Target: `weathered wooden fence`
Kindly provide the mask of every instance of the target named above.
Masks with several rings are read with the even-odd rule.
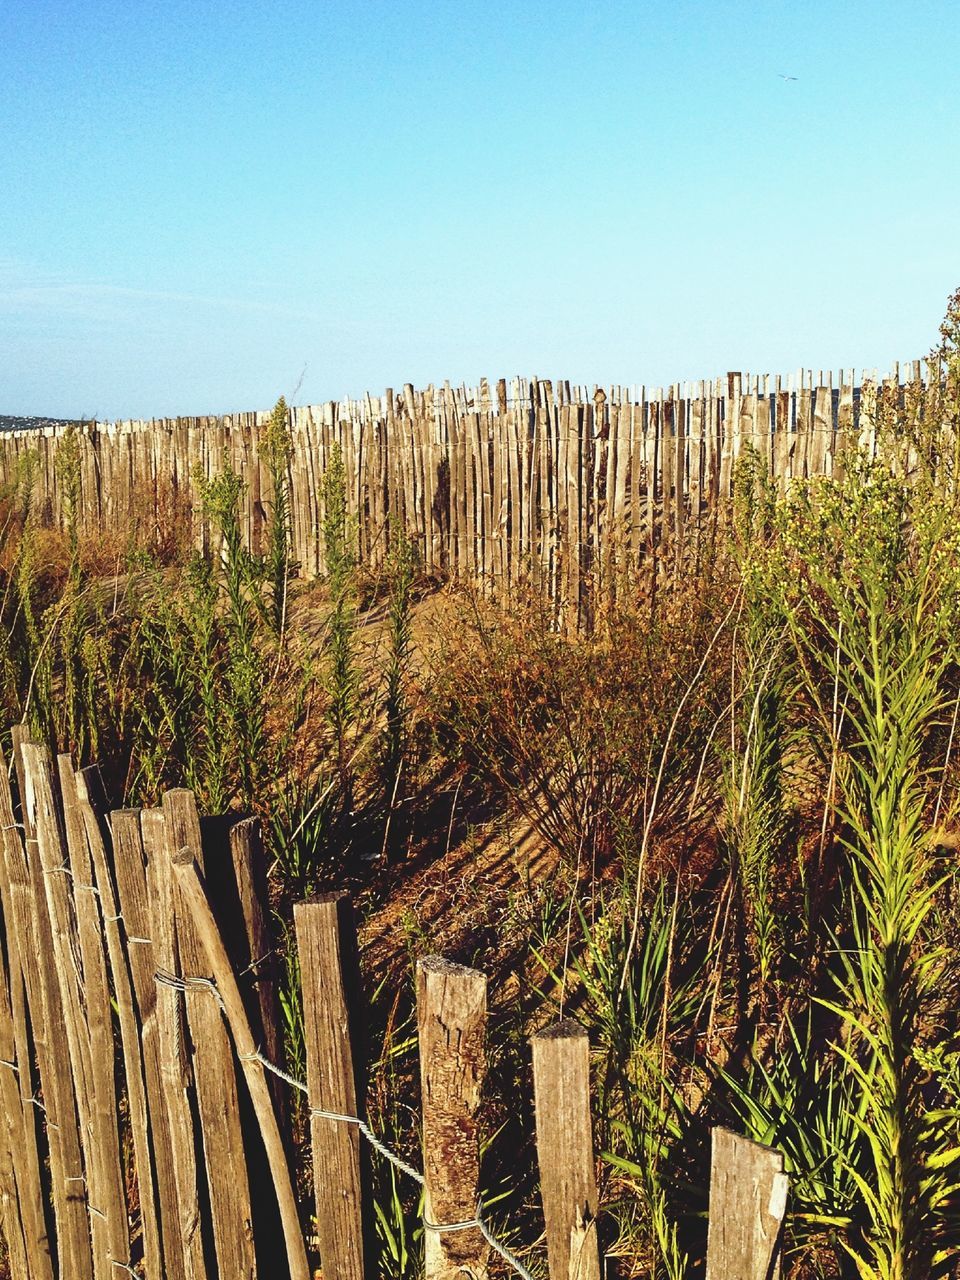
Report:
[[[322,480],[337,447],[346,468],[347,508],[356,525],[360,557],[375,569],[401,528],[419,546],[425,571],[483,585],[504,597],[520,583],[531,583],[560,606],[580,603],[590,584],[665,539],[681,537],[730,494],[735,461],[748,442],[763,454],[772,475],[783,479],[831,472],[843,439],[871,442],[878,392],[920,386],[923,372],[918,360],[881,379],[874,373],[800,371],[788,378],[732,373],[723,378],[656,389],[614,387],[604,390],[520,379],[476,388],[404,388],[402,393],[291,409],[289,419],[293,448],[288,470],[294,557],[307,577],[323,573]],[[196,475],[211,477],[228,464],[246,480],[241,526],[249,548],[261,552],[273,485],[259,445],[268,413],[247,413],[219,418],[185,418],[84,425],[81,434],[81,513],[87,528],[127,534],[137,518],[148,525],[176,508],[195,520]],[[10,480],[27,451],[38,451],[37,498],[50,519],[61,519],[62,503],[56,460],[60,428],[0,435],[0,479]]]
[[[16,729],[12,770],[0,758],[0,1211],[10,1280],[116,1280],[121,1273],[151,1280],[310,1280],[312,1259],[287,1122],[291,1089],[305,1092],[309,1108],[316,1235],[325,1280],[362,1280],[373,1273],[367,1157],[386,1158],[422,1185],[426,1277],[450,1280],[464,1272],[483,1278],[491,1262],[531,1280],[530,1272],[490,1233],[479,1197],[477,1113],[484,1073],[486,980],[481,973],[434,957],[419,962],[416,985],[422,1093],[422,1172],[386,1149],[363,1121],[363,1091],[354,1031],[358,1015],[356,939],[348,897],[336,893],[299,903],[294,916],[304,1007],[307,1080],[297,1081],[280,1070],[279,1020],[262,851],[256,820],[199,819],[192,792],[170,790],[157,809],[106,812],[96,769],[75,770],[69,756],[56,758]],[[563,1021],[533,1037],[533,1089],[550,1280],[599,1280],[598,1201],[590,1112],[588,1041],[579,1025]],[[784,1215],[786,1186],[779,1154],[717,1129],[714,1136],[707,1280],[767,1280]]]

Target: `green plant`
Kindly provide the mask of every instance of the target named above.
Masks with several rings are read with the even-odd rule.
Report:
[[[257,636],[255,604],[252,599],[255,576],[251,557],[243,545],[239,513],[243,482],[231,469],[227,468],[211,480],[199,479],[202,506],[220,536],[223,585],[228,605],[224,686],[227,696],[222,710],[228,722],[228,735],[239,764],[239,791],[244,804],[251,810],[255,806],[266,753],[266,710],[264,694],[269,678],[268,664]]]
[[[386,854],[391,850],[391,834],[394,815],[402,799],[401,782],[408,735],[405,683],[408,673],[412,635],[412,592],[417,566],[416,550],[405,534],[401,534],[391,550],[387,567],[389,586],[387,632],[387,651],[384,674],[385,680],[382,777],[386,793],[386,816],[384,824],[383,849]]]
[[[341,447],[336,444],[324,475],[322,489],[323,507],[322,530],[329,604],[326,645],[329,665],[327,683],[329,721],[333,737],[333,747],[344,807],[347,812],[353,811],[355,782],[355,741],[361,683],[356,657],[357,601],[356,558],[353,534],[347,508],[346,476]]]
[[[824,690],[835,682],[840,691],[847,728],[838,759],[838,812],[844,824],[841,840],[848,855],[849,947],[835,971],[836,991],[823,1005],[842,1020],[846,1037],[836,1047],[867,1103],[860,1123],[873,1160],[869,1176],[854,1174],[869,1218],[863,1239],[844,1242],[863,1280],[912,1280],[946,1273],[960,1245],[949,1213],[953,1167],[960,1159],[957,1115],[931,1104],[914,1046],[923,1041],[947,957],[928,929],[928,918],[942,884],[926,820],[936,776],[928,749],[945,714],[944,686],[953,657],[952,628],[960,600],[960,537],[935,495],[910,486],[881,462],[850,457],[840,481],[820,481],[794,496],[781,512],[777,570],[780,597],[820,734],[831,734],[834,722]]]
[[[790,1210],[787,1221],[788,1251],[796,1258],[807,1261],[821,1253],[835,1254],[838,1239],[847,1238],[863,1219],[860,1183],[871,1176],[872,1160],[865,1125],[873,1089],[863,1087],[877,1067],[868,1055],[861,1060],[862,1077],[851,1074],[837,1049],[824,1050],[814,1016],[815,1008],[810,1005],[799,1024],[786,1014],[767,1062],[753,1052],[742,1070],[722,1069],[717,1073],[726,1087],[726,1105],[734,1122],[749,1138],[782,1151],[791,1186]]]
[[[269,522],[266,561],[267,577],[271,585],[270,617],[274,632],[281,634],[286,621],[289,577],[290,572],[291,506],[288,466],[293,449],[288,426],[289,409],[283,396],[277,401],[262,437],[261,448],[271,480],[272,497]]]
[[[564,969],[559,969],[539,948],[533,952],[567,1004],[586,1025],[600,1056],[597,1094],[604,1159],[617,1172],[631,1197],[626,1207],[621,1200],[621,1234],[637,1236],[652,1261],[652,1275],[678,1280],[685,1275],[689,1260],[668,1200],[674,1179],[666,1173],[671,1153],[682,1142],[685,1107],[670,1079],[670,1069],[681,1040],[690,1038],[699,1005],[703,952],[697,947],[689,916],[681,912],[678,892],[661,879],[648,895],[639,936],[632,943],[632,884],[626,876],[616,894],[597,897],[592,921],[578,902],[572,905],[577,928],[564,947]]]
[[[781,944],[774,899],[775,867],[782,851],[787,823],[783,776],[790,731],[786,720],[792,674],[784,623],[778,612],[776,595],[770,592],[763,576],[763,552],[775,509],[775,496],[762,456],[748,445],[738,461],[734,478],[733,542],[741,577],[743,603],[731,663],[731,690],[729,749],[722,753],[724,843],[739,897],[743,931],[752,961],[754,991],[751,1000],[758,1002],[760,1017],[765,1017]]]

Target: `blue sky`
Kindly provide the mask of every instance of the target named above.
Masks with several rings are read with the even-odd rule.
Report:
[[[582,381],[659,384],[725,372],[882,365],[922,355],[933,343],[949,292],[960,282],[960,131],[957,108],[960,6],[950,3],[570,3],[422,3],[406,0],[314,4],[239,0],[0,0],[0,413],[127,417],[268,407],[282,392],[310,402],[396,385],[531,374]]]

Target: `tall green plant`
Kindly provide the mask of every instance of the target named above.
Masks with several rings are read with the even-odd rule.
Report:
[[[730,743],[724,763],[724,837],[740,904],[753,969],[754,993],[761,1015],[765,1016],[781,943],[773,894],[777,856],[782,850],[785,828],[783,776],[791,671],[784,639],[784,621],[763,577],[764,550],[769,536],[776,501],[763,456],[748,447],[739,458],[734,480],[733,548],[740,568],[743,604],[733,656],[732,677],[740,683],[731,689]]]
[[[289,409],[282,395],[274,407],[262,439],[262,453],[271,479],[272,499],[270,507],[266,561],[267,578],[270,584],[270,617],[274,630],[278,633],[283,631],[286,619],[290,567],[291,507],[288,467],[292,446],[288,424]]]
[[[63,695],[56,712],[57,736],[65,747],[82,758],[88,735],[95,742],[96,730],[94,709],[85,695],[89,687],[84,668],[84,633],[89,621],[84,616],[81,597],[83,578],[79,550],[79,525],[81,486],[81,459],[79,438],[75,427],[71,423],[60,440],[55,457],[55,470],[59,486],[62,517],[68,541],[69,565],[63,596],[49,616],[49,626],[56,628],[58,658],[63,680]]]
[[[220,564],[227,609],[223,715],[227,719],[228,735],[238,763],[240,794],[247,808],[255,807],[267,752],[266,711],[264,693],[269,677],[268,665],[257,635],[254,573],[250,555],[244,547],[240,524],[239,506],[244,487],[241,478],[228,467],[217,476],[199,483],[204,512],[213,523],[221,542]]]
[[[329,695],[329,717],[334,739],[337,766],[346,798],[352,794],[352,773],[350,733],[357,706],[359,679],[355,653],[357,614],[356,583],[356,557],[353,534],[347,508],[347,480],[341,447],[337,443],[333,448],[322,486],[323,509],[322,530],[326,567],[326,580],[330,607],[327,644],[329,659],[328,691]]]
[[[861,1125],[873,1158],[870,1176],[856,1175],[869,1220],[862,1240],[846,1244],[862,1280],[914,1280],[946,1273],[960,1245],[950,1213],[954,1165],[960,1160],[960,1134],[955,1110],[931,1104],[915,1047],[923,1042],[948,958],[929,928],[930,913],[942,883],[927,820],[937,772],[928,750],[945,715],[944,689],[954,652],[952,637],[960,606],[960,534],[933,492],[910,486],[883,464],[851,456],[840,481],[823,480],[800,491],[781,511],[779,546],[780,596],[821,736],[834,733],[827,689],[836,685],[844,707],[845,737],[838,745],[839,812],[848,859],[849,947],[836,970],[837,995],[825,1005],[842,1020],[847,1032],[838,1047],[866,1102]]]
[[[412,640],[412,592],[417,564],[416,550],[405,533],[401,534],[388,560],[389,596],[385,677],[383,763],[382,773],[386,794],[386,814],[383,845],[385,853],[390,851],[394,815],[402,799],[401,785],[407,738],[407,708],[405,686]]]

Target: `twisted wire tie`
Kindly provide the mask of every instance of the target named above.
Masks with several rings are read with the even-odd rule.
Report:
[[[251,973],[255,974],[257,969],[277,953],[275,949],[271,949],[258,958],[252,961],[245,969],[241,970],[239,976],[244,976]]]
[[[207,990],[214,996],[222,1012],[225,1012],[225,1006],[216,985],[212,980],[197,976],[181,977],[162,970],[157,970],[154,976],[157,983],[168,986],[181,993],[185,993],[190,990]]]

